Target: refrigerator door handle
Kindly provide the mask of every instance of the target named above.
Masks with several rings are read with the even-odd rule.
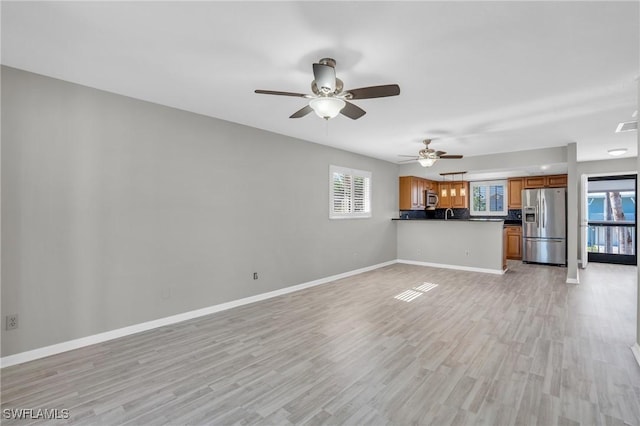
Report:
[[[546,224],[545,225],[546,219],[545,215],[546,216],[545,212],[546,206],[545,198],[543,196],[542,201],[542,227],[545,228]]]

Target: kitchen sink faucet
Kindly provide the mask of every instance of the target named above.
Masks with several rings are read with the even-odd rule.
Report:
[[[447,208],[445,211],[445,220],[448,220],[448,213],[451,212],[451,217],[454,217],[454,212],[452,208]]]

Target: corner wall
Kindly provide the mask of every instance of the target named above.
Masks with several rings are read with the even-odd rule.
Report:
[[[397,168],[395,164],[224,121],[113,94],[10,68],[2,67],[2,272],[2,315],[19,314],[19,330],[2,331],[1,357],[267,292],[396,259],[396,229],[390,218],[397,215]],[[329,164],[372,171],[373,219],[328,220]],[[252,280],[253,272],[258,272],[259,280]]]

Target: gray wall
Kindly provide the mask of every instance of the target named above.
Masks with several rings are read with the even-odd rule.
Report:
[[[2,332],[2,357],[8,355],[282,288],[396,259],[396,229],[390,218],[397,216],[397,165],[264,131],[145,102],[5,67],[2,73],[2,315],[19,313],[20,329]],[[328,220],[328,173],[330,164],[372,171],[373,219]],[[259,272],[259,281],[251,279],[254,271]]]

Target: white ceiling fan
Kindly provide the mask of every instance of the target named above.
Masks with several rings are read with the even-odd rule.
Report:
[[[313,64],[314,79],[311,84],[312,94],[307,94],[266,90],[254,90],[258,94],[264,94],[299,97],[310,99],[309,104],[293,114],[288,118],[301,118],[313,111],[320,117],[327,120],[341,114],[355,120],[363,116],[367,112],[349,101],[355,100],[394,96],[399,95],[401,88],[396,84],[373,86],[355,89],[343,90],[343,82],[336,77],[335,69],[336,61],[331,58],[324,58]]]
[[[463,158],[463,155],[448,155],[443,151],[437,151],[429,147],[429,145],[432,141],[432,139],[427,139],[423,140],[425,147],[419,151],[418,156],[406,155],[399,155],[402,157],[411,157],[411,159],[399,161],[402,162],[407,162],[418,161],[422,167],[431,167],[437,160],[444,159],[459,159]]]

